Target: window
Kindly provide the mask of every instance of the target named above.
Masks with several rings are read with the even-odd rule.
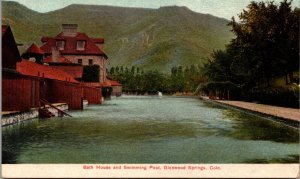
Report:
[[[82,59],[78,59],[78,64],[82,64]]]
[[[80,50],[85,50],[85,41],[77,41],[77,48],[75,49]]]
[[[57,41],[56,42],[56,46],[58,50],[64,50],[65,45],[65,41],[61,40]]]
[[[92,66],[93,64],[93,59],[89,59],[89,65]]]

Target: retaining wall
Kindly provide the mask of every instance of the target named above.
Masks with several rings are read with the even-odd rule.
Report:
[[[1,125],[4,126],[10,125],[18,123],[32,119],[38,118],[39,114],[38,112],[38,108],[33,108],[27,111],[18,112],[14,112],[7,114],[2,114],[1,119]],[[54,104],[56,107],[63,111],[68,110],[68,105],[64,103],[60,104]],[[47,107],[51,113],[55,114],[55,116],[58,116],[58,111],[46,105],[46,109]]]

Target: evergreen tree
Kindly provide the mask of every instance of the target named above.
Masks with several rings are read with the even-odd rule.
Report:
[[[112,75],[114,75],[115,69],[113,66],[111,69],[110,67],[110,72],[108,72]]]
[[[118,72],[119,74],[119,66],[117,66],[115,70],[117,74]]]
[[[134,76],[135,72],[135,66],[132,66],[131,68],[131,72]]]

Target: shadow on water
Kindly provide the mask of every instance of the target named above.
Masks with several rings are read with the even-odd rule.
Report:
[[[280,123],[250,115],[242,112],[230,110],[224,110],[224,115],[230,118],[235,121],[235,126],[233,126],[233,129],[229,136],[242,140],[264,140],[277,142],[284,143],[298,143],[299,141],[298,130],[284,125]]]
[[[8,164],[13,164],[17,163],[17,159],[21,148],[26,145],[26,143],[31,141],[32,137],[36,135],[35,133],[37,126],[38,122],[39,121],[36,120],[32,121],[28,121],[15,125],[10,126],[2,127],[2,163],[5,164],[10,163]]]

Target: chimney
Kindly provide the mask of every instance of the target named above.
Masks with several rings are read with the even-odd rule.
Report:
[[[77,32],[78,25],[76,24],[62,24],[62,28],[63,36],[74,37],[76,36]]]
[[[56,49],[56,47],[53,47],[52,50],[52,60],[53,62],[57,62],[60,55],[59,50]]]

